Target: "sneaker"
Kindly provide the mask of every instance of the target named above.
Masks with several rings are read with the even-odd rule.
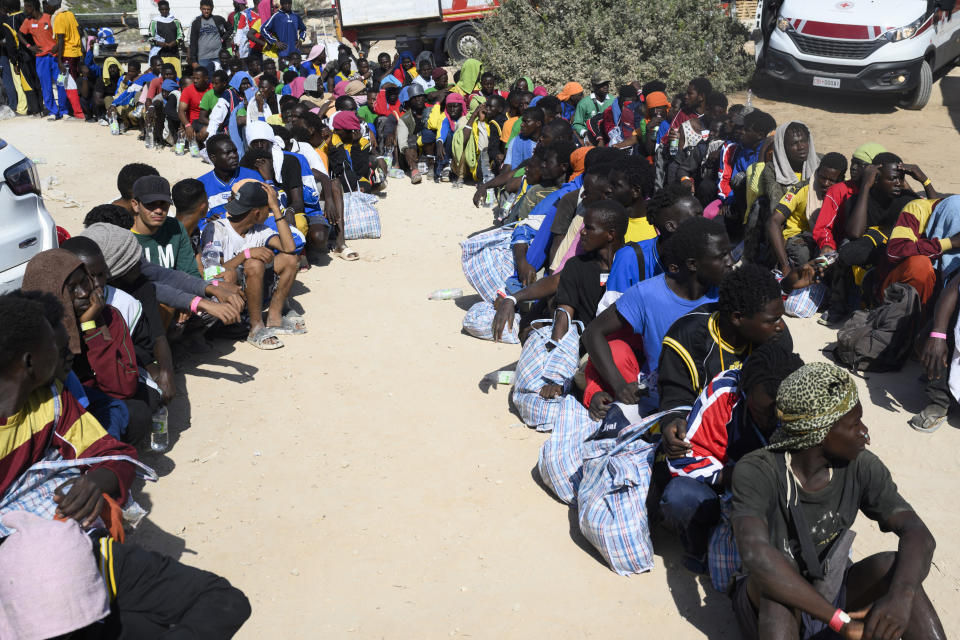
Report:
[[[422,175],[420,171],[415,169],[411,172],[410,179],[412,184],[420,184],[422,180]]]
[[[441,182],[450,182],[451,171],[449,167],[445,167],[441,170],[440,179]]]
[[[918,414],[914,416],[908,421],[908,425],[916,431],[924,433],[932,433],[939,429],[946,420],[947,416],[947,409],[939,405],[931,404]]]
[[[817,319],[818,324],[825,326],[840,324],[852,315],[848,310],[842,310],[828,309],[821,314],[820,318]]]
[[[99,126],[109,126],[109,124],[108,120],[104,118],[100,118],[98,122]]]
[[[57,121],[63,119],[63,115],[51,115],[46,118],[47,121]]]

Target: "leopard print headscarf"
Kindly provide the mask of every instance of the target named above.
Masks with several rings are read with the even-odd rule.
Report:
[[[831,363],[823,362],[813,362],[805,365],[786,378],[780,385],[777,395],[777,404],[780,426],[770,439],[770,444],[767,448],[774,451],[803,450],[820,444],[834,423],[856,406],[859,399],[857,389],[853,379],[846,371]]]

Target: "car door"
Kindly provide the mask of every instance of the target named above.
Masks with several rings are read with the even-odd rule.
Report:
[[[951,62],[960,55],[960,15],[956,14],[959,8],[954,0],[931,0],[928,4],[933,14],[933,28],[932,43],[936,50],[934,64],[934,70],[938,69]]]

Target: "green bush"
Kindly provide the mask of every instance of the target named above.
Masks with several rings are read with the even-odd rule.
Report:
[[[614,86],[636,80],[643,82],[659,79],[665,81],[671,91],[683,91],[691,78],[701,75],[709,78],[716,89],[727,92],[745,87],[753,69],[753,59],[743,50],[748,34],[746,28],[734,18],[724,15],[717,0],[544,0],[538,3],[527,0],[501,0],[501,7],[492,15],[480,22],[482,44],[480,56],[486,68],[509,82],[521,76],[529,76],[554,91],[570,80],[575,80],[587,86],[590,78],[599,75],[613,80]]]

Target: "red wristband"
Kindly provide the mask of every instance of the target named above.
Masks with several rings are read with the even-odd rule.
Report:
[[[191,302],[190,307],[190,311],[195,314],[199,313],[198,312],[199,305],[203,299],[199,296],[196,296]]]
[[[251,259],[251,253],[249,248],[248,248],[243,251],[245,259]]]
[[[840,633],[842,629],[850,620],[850,616],[841,609],[837,608],[828,624],[829,628],[835,632]]]

